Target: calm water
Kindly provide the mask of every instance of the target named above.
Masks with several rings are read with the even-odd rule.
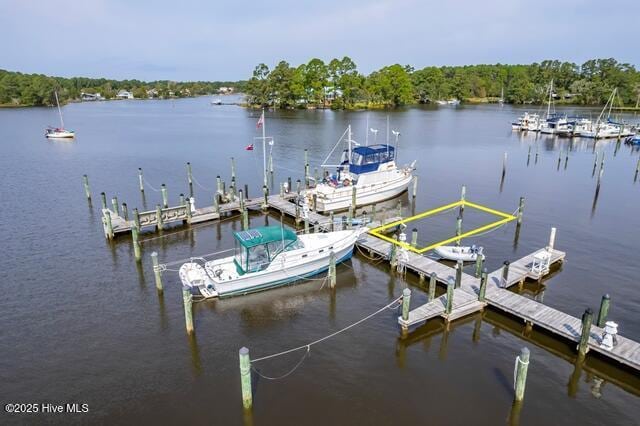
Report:
[[[0,214],[2,297],[0,301],[0,394],[2,402],[89,403],[90,412],[69,417],[50,415],[0,415],[1,422],[131,422],[233,424],[503,424],[512,419],[512,375],[514,358],[524,344],[533,351],[525,400],[519,415],[521,424],[566,422],[586,424],[637,424],[640,413],[640,378],[590,357],[582,370],[574,367],[573,347],[536,331],[525,341],[522,324],[491,311],[452,324],[448,332],[437,319],[400,340],[395,311],[387,311],[346,333],[313,347],[310,357],[288,378],[276,381],[255,378],[253,417],[242,415],[237,350],[246,344],[254,358],[307,343],[358,320],[397,297],[406,286],[414,288],[413,307],[426,300],[416,278],[393,277],[385,264],[376,264],[359,255],[338,269],[338,286],[334,293],[317,281],[240,298],[194,304],[196,338],[186,336],[178,273],[166,272],[164,296],[157,295],[148,254],[157,250],[163,263],[230,248],[236,220],[167,231],[164,238],[143,234],[143,266],[137,268],[127,236],[110,245],[103,237],[99,215],[99,191],[137,208],[152,207],[162,198],[154,189],[165,183],[174,204],[180,192],[187,192],[185,162],[191,161],[196,181],[196,205],[209,204],[217,173],[229,182],[231,156],[237,158],[239,183],[250,185],[250,195],[256,195],[260,186],[261,152],[243,150],[256,135],[257,112],[231,106],[210,107],[207,98],[174,101],[142,101],[75,104],[64,108],[66,123],[79,134],[75,141],[46,141],[42,135],[45,125],[57,122],[55,109],[0,110],[0,168],[2,175]],[[467,242],[484,245],[490,271],[545,245],[552,225],[558,228],[556,247],[567,251],[567,262],[543,284],[525,286],[525,294],[579,317],[587,306],[596,310],[603,293],[611,293],[611,318],[619,322],[621,334],[640,340],[638,267],[636,263],[640,230],[640,182],[633,182],[638,153],[623,144],[526,136],[512,133],[508,122],[523,110],[494,106],[474,106],[457,108],[415,109],[390,112],[391,128],[402,131],[398,155],[402,164],[418,159],[419,193],[415,207],[404,197],[406,215],[457,200],[462,183],[467,185],[467,199],[505,211],[515,211],[520,196],[526,196],[525,222],[516,244],[513,224]],[[267,133],[275,137],[276,182],[303,175],[303,148],[308,148],[312,166],[319,165],[350,122],[357,140],[364,141],[365,112],[297,111],[267,113]],[[455,212],[415,223],[423,245],[454,234]],[[293,368],[301,353],[258,364],[263,375],[279,376]],[[600,195],[595,199],[594,152],[605,153],[605,168]],[[378,142],[385,141],[385,112],[370,112],[369,127],[379,128]],[[93,206],[87,205],[80,180],[87,172],[94,196]],[[143,167],[148,184],[144,201],[137,188],[137,167]],[[465,213],[465,228],[487,222],[487,215]],[[251,224],[278,223],[278,218],[254,214]],[[502,153],[508,152],[508,172],[501,186]],[[556,163],[562,149],[562,165]]]

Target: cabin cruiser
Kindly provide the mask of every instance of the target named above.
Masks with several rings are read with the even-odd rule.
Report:
[[[205,262],[204,266],[193,260],[180,266],[179,274],[183,285],[190,288],[192,292],[207,298],[217,297],[221,298],[247,294],[288,284],[320,273],[328,269],[332,252],[337,264],[351,258],[356,240],[369,229],[364,227],[332,232],[297,235],[294,231],[278,226],[267,226],[234,233],[235,246],[234,255]]]
[[[512,129],[522,131],[539,131],[541,126],[540,117],[538,114],[525,112],[522,116],[519,117],[517,121],[512,123]]]
[[[551,115],[541,124],[540,128],[540,132],[544,134],[556,134],[563,133],[569,129],[569,122],[566,116],[555,115]]]
[[[304,192],[303,196],[310,205],[315,207],[316,211],[322,212],[348,209],[352,204],[353,191],[355,187],[356,206],[377,203],[395,197],[405,191],[413,178],[413,172],[415,168],[415,161],[410,165],[399,168],[396,164],[396,147],[389,144],[381,144],[351,147],[356,142],[351,140],[351,126],[344,132],[348,134],[347,143],[348,147],[343,153],[335,174],[325,173],[324,178],[313,187]],[[324,163],[322,167],[330,167]]]

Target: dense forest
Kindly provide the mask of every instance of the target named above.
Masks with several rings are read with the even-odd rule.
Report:
[[[183,82],[163,81],[145,82],[137,80],[120,80],[85,78],[77,77],[71,78],[51,77],[39,74],[25,74],[0,70],[0,106],[42,106],[55,105],[54,91],[57,91],[61,103],[80,99],[80,93],[99,93],[106,99],[111,99],[116,97],[119,90],[128,90],[137,98],[148,99],[152,91],[152,96],[161,98],[194,96],[215,93],[221,87],[233,87],[238,91],[244,90],[243,82]]]
[[[384,67],[366,76],[359,72],[355,63],[348,56],[341,59],[333,59],[327,64],[315,57],[307,63],[294,67],[282,60],[272,70],[265,64],[258,64],[247,84],[245,90],[249,103],[256,106],[273,106],[283,108],[305,108],[312,107],[351,108],[396,106],[450,99],[474,102],[497,102],[504,91],[504,102],[519,104],[547,102],[550,80],[554,80],[553,93],[557,102],[585,105],[604,105],[614,88],[618,88],[619,97],[617,103],[625,105],[635,106],[640,98],[640,74],[633,65],[618,62],[614,59],[598,59],[590,60],[581,65],[553,60],[549,60],[529,65],[483,65],[428,67],[417,70],[410,66],[397,64]]]

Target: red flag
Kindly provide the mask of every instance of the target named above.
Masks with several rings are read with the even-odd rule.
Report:
[[[254,144],[251,144],[247,146],[246,145],[245,150],[249,151],[253,151],[254,149]]]
[[[258,128],[259,130],[264,123],[264,112],[263,112],[260,117],[256,125],[257,130]]]

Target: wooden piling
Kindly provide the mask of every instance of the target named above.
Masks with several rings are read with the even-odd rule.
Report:
[[[179,205],[184,206],[185,206],[185,198],[183,193],[182,192],[179,196]]]
[[[120,214],[118,202],[118,200],[116,196],[114,196],[111,201],[112,201],[113,212],[117,215],[119,216]]]
[[[281,199],[284,199],[284,183],[281,182],[280,185],[280,189],[279,194]]]
[[[408,287],[403,290],[402,305],[402,318],[404,321],[408,321],[410,309],[411,291]]]
[[[162,204],[164,208],[168,208],[169,204],[168,203],[168,194],[167,189],[165,183],[161,184]]]
[[[193,187],[193,181],[191,164],[192,163],[188,162],[186,164],[187,169],[187,173],[189,190],[190,197],[192,197],[194,196]]]
[[[241,211],[241,213],[244,209],[245,205],[245,199],[243,190],[239,190],[238,195],[239,208]]]
[[[129,219],[128,212],[128,208],[127,204],[123,202],[122,205],[122,216],[127,222]]]
[[[112,224],[111,213],[108,209],[105,212],[105,220],[107,228],[107,238],[109,239],[113,239],[114,237],[113,227]]]
[[[138,168],[139,187],[141,193],[144,195],[144,188],[143,173],[142,168]]]
[[[221,178],[220,175],[217,175],[216,178],[216,192],[219,194],[223,194]]]
[[[502,273],[501,287],[506,288],[507,288],[510,262],[506,259],[503,264]]]
[[[556,228],[554,227],[552,227],[550,233],[549,242],[547,248],[548,251],[550,251],[554,249],[555,240],[556,236]]]
[[[308,155],[308,151],[306,148],[304,151],[304,161],[305,159],[304,166],[304,175],[305,189],[309,189],[309,170]]]
[[[162,210],[160,204],[157,204],[156,209],[156,217],[157,225],[156,223],[157,229],[160,233],[163,229]]]
[[[530,356],[530,352],[528,348],[524,347],[521,351],[520,355],[516,359],[515,384],[515,401],[519,402],[523,400],[526,384],[527,374]]]
[[[434,301],[437,282],[437,275],[434,271],[430,274],[430,278],[428,290],[428,300],[429,302],[433,300]]]
[[[351,204],[351,208],[354,214],[355,214],[356,210],[356,197],[357,189],[355,185],[353,187],[352,185]]]
[[[162,293],[163,291],[163,284],[162,280],[160,267],[158,261],[158,256],[157,252],[154,251],[151,255],[154,273],[156,287],[158,292]]]
[[[460,218],[462,218],[464,213],[465,204],[464,204],[466,200],[466,186],[464,185],[462,185],[461,190],[461,197],[460,201],[462,202],[459,208],[459,214]]]
[[[107,203],[105,191],[100,193],[101,197],[101,201],[102,209],[107,209]]]
[[[462,216],[459,215],[457,218],[456,225],[456,237],[460,237],[462,234]],[[456,241],[456,245],[459,246],[461,245],[461,239],[457,239]]]
[[[186,330],[188,334],[194,334],[193,316],[192,309],[193,301],[193,297],[189,287],[184,286],[182,287],[183,303],[184,307],[185,319]]]
[[[485,297],[488,278],[488,273],[486,268],[483,268],[481,275],[480,286],[479,290],[478,299],[481,303],[485,301]]]
[[[401,200],[398,200],[397,209],[397,213],[398,217],[402,217],[402,204]]]
[[[413,179],[413,185],[412,198],[415,200],[417,196],[418,178],[418,177],[416,174]]]
[[[335,254],[332,250],[330,253],[329,272],[329,284],[330,288],[335,288],[336,284],[336,258]]]
[[[83,176],[83,184],[87,200],[91,201],[91,194],[88,177],[85,173]]]
[[[244,409],[249,410],[252,406],[252,395],[251,372],[251,364],[249,352],[248,348],[242,347],[239,351],[239,364],[240,368],[241,384],[243,405]]]
[[[245,205],[241,213],[242,215],[242,226],[245,231],[249,229],[249,217],[248,210]]]
[[[591,309],[587,308],[582,316],[582,324],[581,335],[578,347],[578,353],[581,358],[585,358],[584,357],[588,351],[588,343],[590,335],[591,328],[593,320],[593,313]]]
[[[131,227],[132,245],[133,243],[134,252],[134,256],[136,261],[139,262],[141,261],[141,249],[139,241],[139,233],[138,229],[135,224]]]
[[[320,232],[320,228],[319,221],[315,220],[313,226],[313,231],[314,233],[318,233]]]
[[[313,205],[312,206],[314,212],[317,212],[317,193],[313,193],[312,196]]]
[[[287,177],[287,190],[286,192],[288,193],[293,191],[292,183],[292,179],[289,175],[289,177]]]
[[[597,323],[598,327],[604,327],[606,322],[609,310],[610,304],[610,294],[606,294],[602,296]]]
[[[520,197],[519,202],[519,206],[517,216],[517,224],[518,226],[521,225],[523,216],[524,207],[525,203],[525,199],[524,197]]]
[[[301,183],[300,179],[297,179],[296,182],[296,192],[298,196],[300,196],[301,190]]]
[[[455,288],[459,288],[461,287],[461,283],[464,265],[462,260],[457,260],[455,268],[456,270],[455,284]]]
[[[244,184],[244,194],[245,198],[247,198],[248,200],[249,197],[248,184]]]
[[[447,293],[445,311],[446,314],[450,314],[452,312],[453,304],[453,297],[455,285],[454,280],[451,278],[448,279],[447,288]]]
[[[392,269],[397,267],[397,248],[395,243],[392,243],[390,247],[390,256],[389,254],[390,261],[390,265]],[[393,237],[394,240],[397,240],[397,235],[394,234]]]
[[[417,228],[413,228],[412,231],[411,245],[414,247],[418,246],[417,245],[418,239],[418,232]]]
[[[263,211],[267,211],[268,209],[268,201],[269,191],[267,186],[265,185],[264,184],[262,188],[263,190],[263,202],[261,207]]]
[[[134,226],[137,227],[138,231],[142,230],[141,229],[139,214],[138,209],[136,208],[133,209],[133,214]]]
[[[304,219],[304,234],[309,234],[309,221],[308,219]]]
[[[480,277],[483,267],[484,259],[484,255],[480,254],[478,254],[476,258],[475,267],[475,277]]]

